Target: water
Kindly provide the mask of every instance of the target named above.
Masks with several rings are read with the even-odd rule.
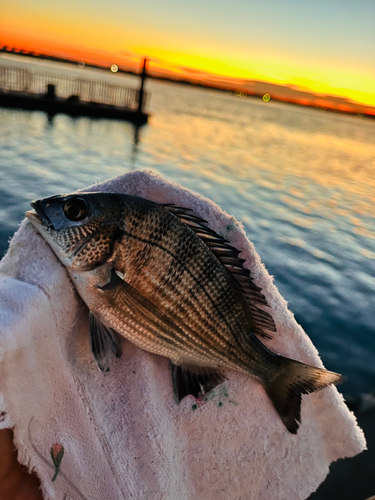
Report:
[[[152,118],[149,125],[138,132],[126,122],[57,116],[50,122],[44,113],[0,110],[0,256],[6,252],[9,238],[17,228],[31,200],[58,193],[68,192],[134,169],[151,169],[169,180],[177,182],[210,198],[243,223],[246,231],[297,319],[316,345],[327,368],[343,373],[347,378],[340,390],[352,395],[375,390],[375,329],[374,325],[375,267],[375,231],[374,212],[375,190],[375,122],[361,118],[333,114],[285,104],[238,98],[224,93],[150,82]],[[136,80],[127,79],[135,86]]]

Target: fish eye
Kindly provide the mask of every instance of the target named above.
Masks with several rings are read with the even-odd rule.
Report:
[[[65,204],[63,208],[64,213],[67,218],[72,221],[80,221],[84,219],[88,214],[88,206],[85,200],[81,198],[75,198],[68,200]]]

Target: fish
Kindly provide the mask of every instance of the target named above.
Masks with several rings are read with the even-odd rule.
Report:
[[[108,371],[114,358],[121,356],[121,340],[125,338],[143,350],[169,358],[173,391],[176,404],[189,394],[198,397],[208,392],[226,380],[222,369],[234,370],[255,378],[263,387],[286,428],[291,434],[296,434],[301,422],[301,407],[302,395],[318,391],[341,380],[341,375],[288,358],[273,352],[264,345],[262,338],[272,338],[276,328],[267,300],[260,287],[255,284],[250,272],[244,265],[245,261],[239,257],[240,251],[209,227],[208,223],[190,209],[172,204],[159,204],[142,198],[124,194],[97,192],[80,192],[54,196],[31,202],[33,210],[26,212],[26,216],[46,241],[68,272],[76,290],[89,309],[89,333],[91,350],[99,369],[104,372]]]

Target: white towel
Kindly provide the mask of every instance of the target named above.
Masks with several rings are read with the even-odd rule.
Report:
[[[100,373],[90,352],[88,330],[88,310],[76,293],[66,271],[34,228],[24,220],[0,266],[0,428],[13,427],[19,460],[39,476],[46,499],[129,500],[305,500],[326,477],[331,462],[342,457],[351,457],[365,449],[364,435],[334,386],[302,398],[302,423],[297,435],[289,434],[260,384],[249,376],[226,370],[228,381],[214,390],[207,401],[201,404],[189,396],[177,406],[174,402],[168,359],[145,352],[124,340],[122,357],[114,362],[108,375]],[[169,183],[149,172],[132,172],[89,189],[137,195],[157,202],[169,202],[192,209],[240,250],[255,281],[262,289],[270,305],[278,331],[267,344],[273,351],[316,366],[322,366],[318,353],[287,307],[239,223],[212,202],[177,185]],[[55,465],[50,455],[54,444]]]

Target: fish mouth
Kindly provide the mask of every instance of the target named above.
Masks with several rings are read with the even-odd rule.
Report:
[[[26,211],[25,215],[32,223],[36,224],[45,228],[53,228],[53,224],[52,223],[43,210],[40,206],[38,201],[34,202],[29,203],[35,211]]]

